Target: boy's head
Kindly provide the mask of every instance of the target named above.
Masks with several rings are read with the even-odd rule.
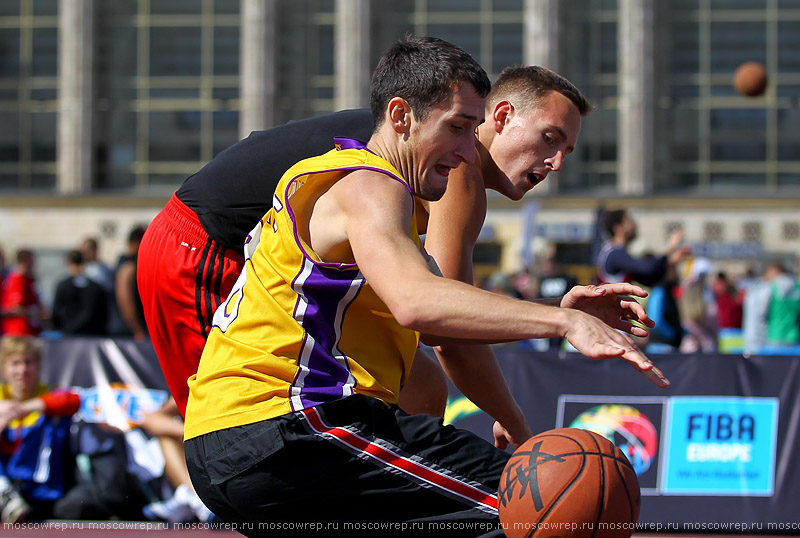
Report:
[[[9,386],[14,399],[22,400],[34,397],[39,375],[41,358],[41,347],[39,341],[32,337],[25,337],[7,336],[0,340],[0,370],[4,379]]]

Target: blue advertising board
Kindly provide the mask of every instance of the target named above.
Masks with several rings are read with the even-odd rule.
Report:
[[[676,396],[668,399],[662,470],[662,493],[668,495],[732,495],[769,496],[773,494],[777,438],[778,398],[769,398],[704,396],[706,397]]]

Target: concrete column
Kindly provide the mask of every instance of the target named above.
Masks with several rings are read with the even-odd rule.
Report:
[[[369,106],[369,86],[371,73],[370,62],[370,0],[336,0],[334,45],[335,49],[334,65],[335,75],[334,105],[336,110],[365,107]]]
[[[88,192],[91,188],[93,170],[92,151],[93,53],[93,0],[75,0],[59,3],[58,58],[59,63],[58,86],[57,155],[57,188],[60,193],[67,194]]]
[[[560,28],[558,0],[525,0],[523,16],[523,62],[528,65],[539,65],[555,71],[559,69],[558,45]]]
[[[265,129],[274,125],[275,119],[274,109],[277,47],[276,35],[277,31],[277,0],[241,0],[240,73],[240,90],[241,100],[239,118],[239,133],[241,138],[248,136],[252,131]]]
[[[619,0],[618,52],[619,78],[618,120],[618,189],[622,194],[643,195],[653,192],[655,170],[654,163],[654,119],[655,93],[653,52],[654,48],[654,0]]]
[[[557,72],[559,68],[559,36],[560,28],[559,5],[558,0],[525,0],[523,18],[523,62],[527,65],[539,65]],[[535,195],[551,194],[558,191],[558,173],[549,175],[547,180],[541,184],[533,191]]]

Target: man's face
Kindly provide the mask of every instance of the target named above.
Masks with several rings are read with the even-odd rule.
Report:
[[[475,128],[484,121],[485,107],[485,99],[477,94],[471,84],[465,84],[447,100],[433,107],[423,122],[413,121],[411,128],[407,156],[410,160],[409,169],[414,171],[408,178],[416,196],[429,201],[439,200],[444,194],[447,185],[449,173],[463,162],[470,164],[474,161],[476,153]]]
[[[39,361],[37,357],[29,353],[19,353],[7,356],[3,364],[3,377],[10,386],[11,391],[15,398],[26,399],[33,397],[39,373]]]
[[[30,254],[24,254],[19,257],[17,264],[17,270],[22,274],[28,276],[32,276],[35,263],[34,257]]]
[[[550,172],[560,170],[565,157],[571,153],[576,145],[581,126],[581,116],[577,107],[566,96],[554,91],[549,94],[535,107],[521,113],[516,108],[510,111],[500,131],[496,133],[489,149],[492,159],[503,174],[507,180],[496,187],[501,194],[513,200],[520,200],[525,193],[544,180]]]
[[[626,214],[623,219],[622,224],[624,237],[628,242],[632,242],[637,237],[638,231],[636,222],[629,216],[631,215]]]

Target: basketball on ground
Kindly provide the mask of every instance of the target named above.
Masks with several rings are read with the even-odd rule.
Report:
[[[574,428],[564,428],[547,431],[532,437],[515,450],[502,473],[498,490],[499,517],[505,534],[510,538],[548,538],[554,536],[562,538],[629,538],[634,532],[640,509],[640,490],[636,474],[625,455],[609,440],[593,432]]]
[[[757,62],[751,62],[742,63],[737,69],[734,75],[734,86],[737,91],[744,96],[753,97],[759,96],[763,94],[767,85],[767,74],[763,65]]]

